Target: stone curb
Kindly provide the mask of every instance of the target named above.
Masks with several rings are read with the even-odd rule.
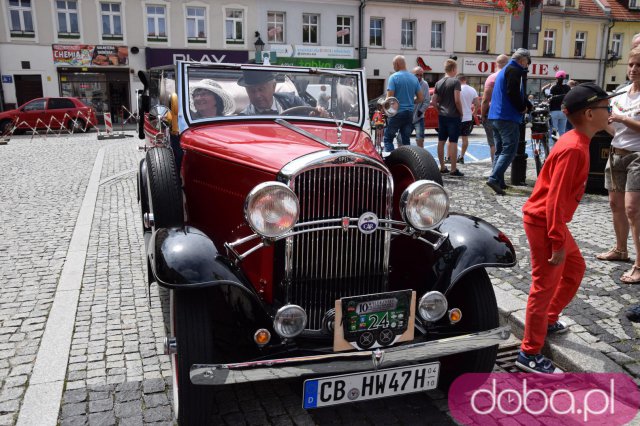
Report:
[[[622,367],[605,355],[607,353],[616,352],[615,348],[606,343],[601,341],[586,331],[567,316],[563,315],[561,320],[571,326],[570,331],[563,335],[551,337],[546,340],[543,352],[567,372],[591,372],[626,373]],[[494,287],[500,315],[501,322],[510,325],[512,333],[521,340],[524,333],[524,326],[526,302],[512,294],[498,287]]]

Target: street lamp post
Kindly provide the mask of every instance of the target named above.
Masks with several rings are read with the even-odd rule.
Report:
[[[256,53],[256,62],[261,63],[263,62],[262,53],[264,49],[265,44],[262,40],[260,36],[260,32],[259,31],[255,31],[255,36],[257,39],[254,44],[255,49]]]
[[[526,163],[527,155],[525,151],[526,149],[526,136],[525,138],[526,127],[524,121],[520,127],[520,137],[516,155],[512,163],[511,174],[511,183],[514,185],[526,185]],[[531,0],[522,0],[524,4],[523,17],[523,48],[528,49],[529,47],[529,30],[531,6]],[[527,79],[525,74],[522,81],[525,100],[527,91],[526,88]]]

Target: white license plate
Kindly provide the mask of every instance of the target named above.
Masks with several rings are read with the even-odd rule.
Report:
[[[304,386],[303,408],[309,409],[339,404],[355,402],[433,389],[437,387],[440,366],[439,362],[425,364],[353,374],[306,380]]]

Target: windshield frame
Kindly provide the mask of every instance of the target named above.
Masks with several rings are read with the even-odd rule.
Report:
[[[289,121],[297,121],[301,120],[334,123],[341,121],[335,118],[328,118],[308,116],[297,116],[267,115],[261,116],[231,115],[219,117],[203,118],[192,117],[190,106],[189,83],[189,71],[194,69],[203,70],[255,70],[262,71],[267,70],[278,73],[297,75],[310,75],[323,74],[355,78],[358,94],[358,121],[344,121],[345,123],[363,128],[365,124],[366,111],[367,107],[364,84],[365,78],[364,69],[343,70],[320,68],[279,66],[264,66],[249,64],[205,64],[197,62],[176,61],[176,68],[177,86],[176,88],[179,100],[179,112],[178,117],[179,129],[181,133],[189,127],[209,123],[231,123],[239,121],[257,121],[274,120],[280,118],[285,118]]]

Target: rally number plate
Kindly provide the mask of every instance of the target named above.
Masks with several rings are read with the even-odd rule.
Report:
[[[310,409],[333,405],[355,402],[417,392],[436,388],[438,381],[440,362],[368,372],[306,380],[304,386],[303,409]]]

